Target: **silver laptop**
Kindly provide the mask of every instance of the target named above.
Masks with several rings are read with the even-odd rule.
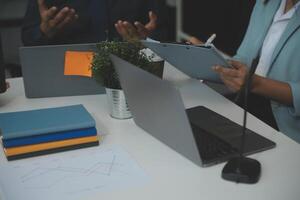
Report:
[[[238,156],[238,150],[240,142],[242,127],[214,112],[206,108],[201,106],[186,110],[179,92],[170,82],[161,79],[113,55],[110,56],[119,76],[122,87],[124,91],[135,122],[140,127],[156,138],[195,163],[200,166],[208,166],[225,161],[234,156]],[[247,129],[245,149],[244,154],[246,155],[269,149],[275,146],[275,143]]]
[[[104,88],[91,78],[78,76],[64,76],[64,69],[65,51],[96,51],[96,44],[77,44],[73,45],[42,46],[41,46],[37,47],[24,47],[20,48],[20,54],[22,69],[25,91],[26,97],[31,98],[54,97],[66,96],[83,95],[101,94],[105,92]]]

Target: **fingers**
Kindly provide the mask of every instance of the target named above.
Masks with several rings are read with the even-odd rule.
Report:
[[[233,91],[238,91],[243,87],[246,74],[247,73],[243,71],[245,70],[229,68],[225,68],[221,66],[213,66],[213,70],[219,74],[221,79],[228,88]]]
[[[140,35],[136,28],[130,23],[126,21],[122,22],[124,21],[119,20],[115,25],[116,28],[118,32],[123,38],[124,39],[129,41],[138,40],[139,40],[141,36]]]
[[[151,32],[155,30],[157,26],[157,20],[158,18],[156,14],[152,11],[150,11],[149,14],[149,22],[145,25],[141,24],[143,23],[138,22],[138,21],[134,23],[135,26],[140,37],[141,38],[145,39],[145,38],[149,36]]]
[[[245,68],[247,67],[242,63],[238,61],[233,60],[229,60],[228,63],[230,65],[236,69],[240,69]]]
[[[219,66],[213,66],[213,70],[218,73],[224,75],[222,76],[235,77],[240,77],[242,75],[241,72],[235,69],[230,68],[226,68]]]
[[[202,41],[195,37],[191,37],[186,41],[194,45],[197,45],[204,44]]]
[[[115,25],[115,27],[118,33],[124,38],[128,37],[129,34],[125,27],[124,28],[123,23],[120,19]]]
[[[149,36],[149,35],[152,31],[156,29],[157,24],[156,24],[158,16],[153,12],[151,10],[149,13],[149,22],[145,25],[139,22],[135,22],[134,25],[126,21],[123,21],[119,20],[115,25],[115,27],[117,31],[123,38],[124,39],[129,41],[131,40],[135,40],[144,39]]]
[[[220,74],[220,77],[224,84],[232,91],[236,92],[240,90],[243,86],[244,82],[242,79],[234,77],[227,76],[223,74]]]
[[[150,35],[150,31],[142,24],[139,22],[135,22],[134,24],[137,29],[138,32],[141,37],[144,38],[144,39]]]
[[[45,14],[44,15],[44,19],[42,20],[48,21],[52,19],[56,16],[57,10],[57,8],[55,7],[51,7],[49,10],[44,12]]]
[[[43,13],[43,15],[41,14],[42,17],[42,21],[40,26],[41,30],[44,34],[50,38],[54,36],[59,32],[60,32],[67,26],[74,22],[78,17],[75,10],[67,7],[65,7],[58,12],[56,7],[53,7]]]
[[[76,20],[78,19],[78,14],[77,16],[74,9],[71,9],[71,10],[70,14],[66,16],[62,22],[57,25],[57,29],[60,30],[72,23]]]
[[[154,22],[156,22],[158,18],[156,14],[152,11],[150,11],[149,14],[149,21],[153,23]]]
[[[48,8],[45,3],[45,0],[38,0],[39,11],[42,19],[42,21],[48,21],[53,18],[54,18],[57,12],[57,7],[52,7],[48,9]]]
[[[38,5],[40,13],[47,11],[48,9],[45,3],[45,0],[38,0]]]
[[[148,29],[148,31],[152,31],[156,29],[157,25],[157,20],[158,18],[156,14],[152,11],[150,11],[149,14],[149,21],[145,26],[146,29]]]
[[[226,86],[232,91],[235,92],[239,91],[242,87],[242,86],[237,80],[233,79],[234,80],[225,79],[225,78],[221,76],[221,79]]]
[[[55,27],[60,23],[65,20],[65,17],[66,19],[69,15],[70,13],[71,15],[71,10],[67,7],[64,8],[60,11],[58,13],[50,22],[50,26]]]
[[[123,24],[127,30],[130,36],[137,36],[138,34],[138,33],[135,27],[130,23],[126,21],[124,22],[123,23]]]

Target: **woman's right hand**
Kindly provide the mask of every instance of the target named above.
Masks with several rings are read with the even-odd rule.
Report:
[[[58,10],[58,8],[54,6],[50,8],[49,9],[45,3],[45,0],[38,0],[39,10],[41,18],[40,30],[41,30],[43,34],[50,38],[54,37],[57,34],[62,31],[68,26],[75,22],[78,18],[78,16],[75,11],[75,10],[71,8],[65,7],[60,10]]]

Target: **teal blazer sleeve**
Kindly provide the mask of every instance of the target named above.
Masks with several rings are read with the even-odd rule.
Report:
[[[293,16],[277,45],[272,56],[272,63],[267,75],[268,78],[288,83],[292,91],[293,101],[293,106],[288,106],[272,101],[272,109],[280,131],[292,138],[300,143],[300,60],[299,62],[300,54],[300,9]],[[269,28],[272,23],[274,16],[280,5],[281,0],[274,0],[270,1],[265,5],[262,0],[257,0],[256,4],[253,11],[246,34],[234,58],[250,66],[252,61],[259,53],[261,49]]]

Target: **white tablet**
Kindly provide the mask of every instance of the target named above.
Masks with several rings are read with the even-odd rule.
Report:
[[[189,76],[193,78],[212,81],[221,82],[220,78],[218,74],[212,70],[212,66],[217,65],[221,65],[227,67],[229,66],[226,59],[212,46],[197,46],[185,44],[161,43],[154,42],[148,41],[143,40],[142,43],[147,47],[181,71]]]

